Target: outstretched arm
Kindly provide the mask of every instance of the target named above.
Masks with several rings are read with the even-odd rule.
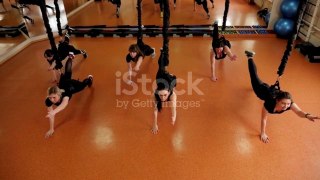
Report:
[[[158,132],[157,118],[158,112],[156,105],[155,103],[154,114],[154,120],[153,124],[152,131],[153,134],[157,134]]]
[[[48,132],[46,133],[45,138],[48,138],[53,135],[54,131],[54,116],[52,117],[48,117],[49,119],[49,127],[50,127]],[[53,111],[53,109],[51,105],[49,108],[48,106],[48,112]]]
[[[171,95],[171,100],[172,106],[171,104],[172,117],[171,121],[172,125],[174,125],[176,120],[176,105],[177,97],[175,93],[173,91],[172,97]]]
[[[130,61],[128,64],[127,62],[128,68],[128,78],[129,76],[128,80],[128,84],[131,84],[132,80],[132,66]]]
[[[48,113],[47,117],[52,116],[54,117],[56,113],[57,114],[58,113],[67,107],[69,101],[69,97],[67,96],[65,96],[62,101],[60,105],[58,106],[53,110],[48,112]]]
[[[64,97],[61,104],[56,108],[54,110],[51,105],[48,109],[48,115],[47,113],[46,117],[49,118],[50,128],[48,132],[47,132],[45,137],[47,138],[53,135],[54,131],[54,121],[55,115],[67,107],[69,99],[69,97]]]
[[[261,119],[261,132],[260,137],[261,141],[265,142],[263,143],[267,143],[269,142],[269,138],[266,133],[266,132],[265,128],[266,130],[267,118],[268,113],[267,110],[266,111],[265,107],[262,108]]]
[[[315,116],[301,110],[296,103],[292,103],[291,108],[294,113],[295,111],[295,114],[298,114],[296,115],[302,118],[306,118],[311,121],[313,121],[317,119],[320,119],[320,117],[319,116]]]
[[[214,50],[212,49],[211,48],[210,55],[211,69],[211,80],[215,82],[216,81],[218,80],[216,76],[215,67],[215,62],[216,62]]]
[[[134,71],[139,71],[140,69],[141,64],[143,60],[143,58],[141,55],[138,59],[138,60],[134,68]]]

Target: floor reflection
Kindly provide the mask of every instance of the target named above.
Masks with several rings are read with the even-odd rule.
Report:
[[[97,127],[96,131],[95,132],[95,137],[94,141],[96,145],[97,148],[101,150],[107,148],[107,146],[113,142],[113,134],[112,130],[108,127]]]

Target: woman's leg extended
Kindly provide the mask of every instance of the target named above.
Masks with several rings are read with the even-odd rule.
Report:
[[[72,59],[70,58],[69,57],[65,65],[65,69],[64,73],[61,74],[59,82],[59,87],[61,88],[65,88],[67,85],[69,80],[70,82],[72,75]]]
[[[258,76],[256,66],[253,60],[253,54],[251,57],[246,51],[246,53],[248,57],[248,66],[250,75],[251,83],[253,89],[255,93],[261,100],[265,100],[266,98],[269,94],[269,85],[261,81],[259,77]]]
[[[69,84],[70,90],[72,93],[72,94],[82,91],[86,86],[91,87],[93,80],[93,76],[89,75],[87,78],[82,81],[76,80],[73,79],[68,82]]]
[[[218,23],[216,20],[213,25],[212,38],[213,36],[212,44],[212,48],[216,48],[218,43],[219,35],[218,27]]]
[[[210,17],[208,8],[207,4],[207,0],[205,0],[202,2],[203,8],[209,17]]]

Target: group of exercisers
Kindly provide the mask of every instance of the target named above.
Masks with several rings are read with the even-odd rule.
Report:
[[[207,18],[210,18],[210,15],[207,3],[207,0],[194,0],[194,11],[196,6],[195,5],[197,4],[203,7],[204,11],[206,12]],[[108,2],[110,2],[114,5],[116,6],[116,17],[119,18],[120,16],[121,0],[108,0]],[[160,12],[160,17],[162,18],[163,16],[164,4],[163,0],[154,0],[155,5],[156,4],[159,4]],[[176,8],[176,0],[173,0],[173,7]],[[208,0],[211,2],[212,6],[213,9],[214,7],[214,0]],[[141,1],[143,0],[139,0]]]
[[[93,80],[93,76],[89,75],[82,81],[72,79],[72,66],[73,60],[77,54],[82,54],[84,59],[88,57],[86,51],[77,49],[72,45],[70,43],[70,38],[69,34],[71,30],[67,25],[65,34],[61,37],[57,49],[58,53],[54,53],[52,49],[45,50],[44,55],[45,58],[49,64],[48,70],[52,72],[52,81],[54,85],[48,88],[45,103],[48,109],[48,112],[46,116],[49,119],[50,127],[45,136],[45,137],[49,137],[53,135],[54,131],[54,127],[55,115],[61,111],[66,108],[73,94],[81,91],[86,87],[91,87]],[[65,65],[63,70],[63,61],[66,61]]]
[[[47,117],[50,123],[50,128],[44,137],[49,137],[53,135],[54,131],[54,119],[56,114],[66,108],[73,94],[82,90],[86,87],[91,87],[93,82],[93,76],[90,75],[82,81],[72,79],[72,61],[76,54],[82,54],[84,58],[87,58],[87,53],[83,50],[79,50],[70,44],[69,34],[70,28],[67,27],[66,33],[59,43],[58,48],[58,53],[53,53],[51,49],[46,50],[44,55],[49,64],[49,69],[53,75],[53,82],[58,83],[49,88],[45,103],[48,108],[48,112]],[[292,99],[290,93],[280,90],[280,87],[276,85],[271,86],[263,82],[259,79],[253,59],[255,53],[251,51],[244,51],[248,59],[248,65],[252,88],[257,96],[264,101],[261,118],[261,131],[260,135],[261,139],[264,143],[269,143],[269,138],[265,132],[268,114],[279,114],[291,110],[300,117],[304,117],[311,121],[319,119],[319,116],[315,116],[309,113],[302,111]],[[174,89],[176,86],[176,76],[168,72],[167,68],[169,64],[169,40],[167,32],[169,25],[168,21],[170,14],[168,4],[165,3],[163,27],[163,47],[161,48],[158,63],[158,70],[156,76],[156,88],[154,94],[154,119],[151,131],[155,134],[158,133],[158,129],[157,118],[158,114],[162,109],[165,103],[169,103],[172,111],[171,122],[174,125],[176,121],[176,108],[177,96]],[[214,21],[212,36],[212,47],[210,52],[211,72],[211,80],[215,82],[218,80],[215,71],[215,62],[226,58],[227,57],[232,61],[237,60],[237,56],[232,53],[231,48],[231,43],[223,36],[219,34],[218,27],[218,23]],[[137,38],[137,43],[129,46],[129,52],[125,58],[128,68],[128,84],[132,84],[132,75],[133,71],[138,72],[145,56],[150,56],[154,58],[156,53],[155,49],[146,44],[142,40],[142,34],[141,25],[139,25],[139,32]],[[61,63],[66,59],[64,70],[62,72],[63,63]],[[138,3],[138,9],[142,7]]]

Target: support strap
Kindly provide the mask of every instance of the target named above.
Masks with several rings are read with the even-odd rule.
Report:
[[[307,0],[301,0],[298,7],[298,12],[294,19],[294,24],[293,31],[289,39],[288,38],[286,49],[281,60],[281,62],[278,68],[278,69],[277,73],[279,77],[283,75],[289,57],[293,48],[293,45],[296,39],[298,31],[301,21],[301,16],[302,16],[305,9],[306,1]]]
[[[225,0],[225,6],[223,18],[222,31],[225,31],[227,18],[228,13],[229,9],[230,0]]]

